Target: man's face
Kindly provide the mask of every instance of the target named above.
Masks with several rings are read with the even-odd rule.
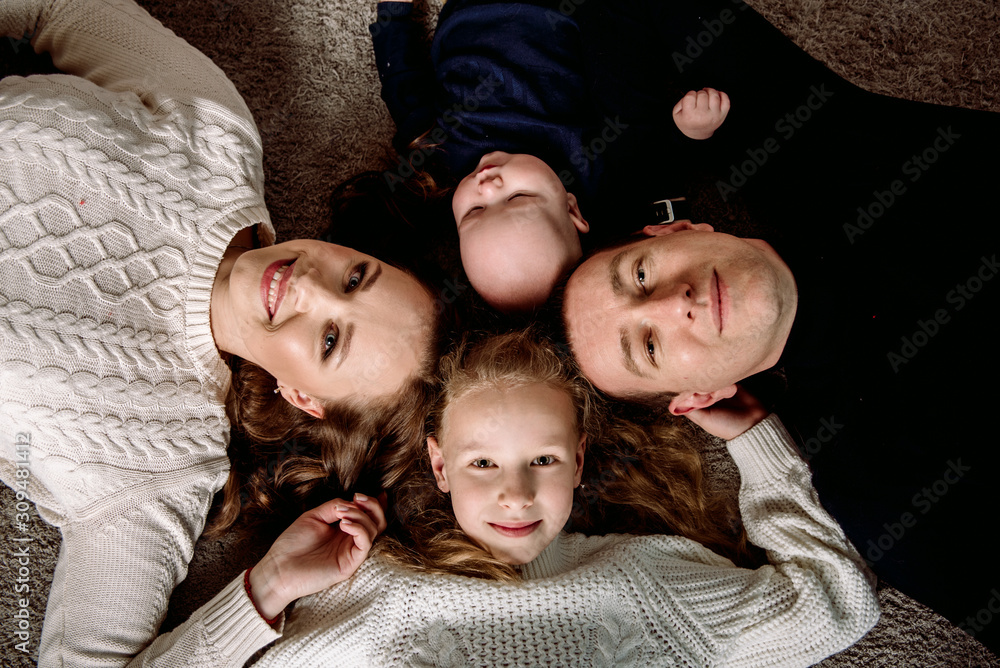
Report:
[[[665,226],[649,226],[639,241],[592,255],[573,273],[565,289],[564,312],[570,344],[583,372],[599,388],[617,397],[638,393],[676,392],[679,400],[700,394],[702,403],[716,401],[738,381],[775,364],[789,334],[798,298],[791,271],[767,243],[714,232],[709,225],[693,225],[687,221]],[[690,408],[703,408],[696,400]]]

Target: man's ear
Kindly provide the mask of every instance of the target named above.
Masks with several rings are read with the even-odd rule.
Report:
[[[576,469],[574,481],[574,487],[578,486],[581,482],[584,462],[586,438],[586,434],[581,434],[575,459],[576,463]]]
[[[434,436],[427,436],[427,442],[428,452],[430,457],[432,469],[439,489],[445,493],[449,493],[449,488],[444,468],[444,460],[439,448],[437,440]]]
[[[571,193],[567,193],[568,211],[572,222],[579,233],[584,234],[589,231],[589,223],[584,219],[575,195]]]
[[[297,389],[284,387],[279,385],[279,390],[282,395],[288,402],[312,416],[319,419],[324,418],[324,408],[318,401],[311,396],[301,392]]]
[[[696,224],[689,220],[684,219],[672,222],[673,223],[658,225],[648,225],[643,228],[642,232],[647,236],[660,236],[683,230],[695,230],[713,232],[714,228],[709,223],[700,223]]]
[[[706,408],[721,400],[730,398],[736,394],[737,386],[733,384],[718,390],[706,393],[702,393],[687,391],[680,393],[671,400],[669,406],[669,412],[675,415],[683,415],[692,411]]]

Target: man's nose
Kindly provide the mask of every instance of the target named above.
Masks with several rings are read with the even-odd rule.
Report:
[[[512,510],[520,510],[529,507],[533,504],[534,491],[526,473],[512,472],[504,476],[501,487],[498,502],[503,507]]]
[[[699,301],[695,297],[693,288],[690,284],[682,283],[678,283],[668,286],[658,287],[643,303],[644,308],[668,317],[674,320],[694,320],[700,307]]]

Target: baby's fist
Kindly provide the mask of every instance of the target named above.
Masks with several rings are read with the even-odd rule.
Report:
[[[726,93],[710,88],[704,88],[699,91],[689,91],[675,106],[673,110],[674,121],[680,131],[687,137],[698,140],[707,139],[722,125],[730,109],[730,100]]]

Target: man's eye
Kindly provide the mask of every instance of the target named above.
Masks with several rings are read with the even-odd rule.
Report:
[[[651,360],[655,360],[655,345],[651,337],[646,340],[646,347],[648,356]]]
[[[368,263],[366,262],[358,266],[350,276],[347,283],[347,291],[349,292],[355,289],[362,283],[367,271]]]
[[[641,265],[637,267],[636,274],[636,278],[641,287],[645,290],[645,286],[646,276],[645,270]]]
[[[548,455],[544,455],[538,457],[534,459],[532,463],[538,466],[547,466],[552,464],[556,461],[554,456]]]
[[[472,465],[477,468],[489,468],[492,464],[491,460],[483,458],[479,459],[473,460]]]

